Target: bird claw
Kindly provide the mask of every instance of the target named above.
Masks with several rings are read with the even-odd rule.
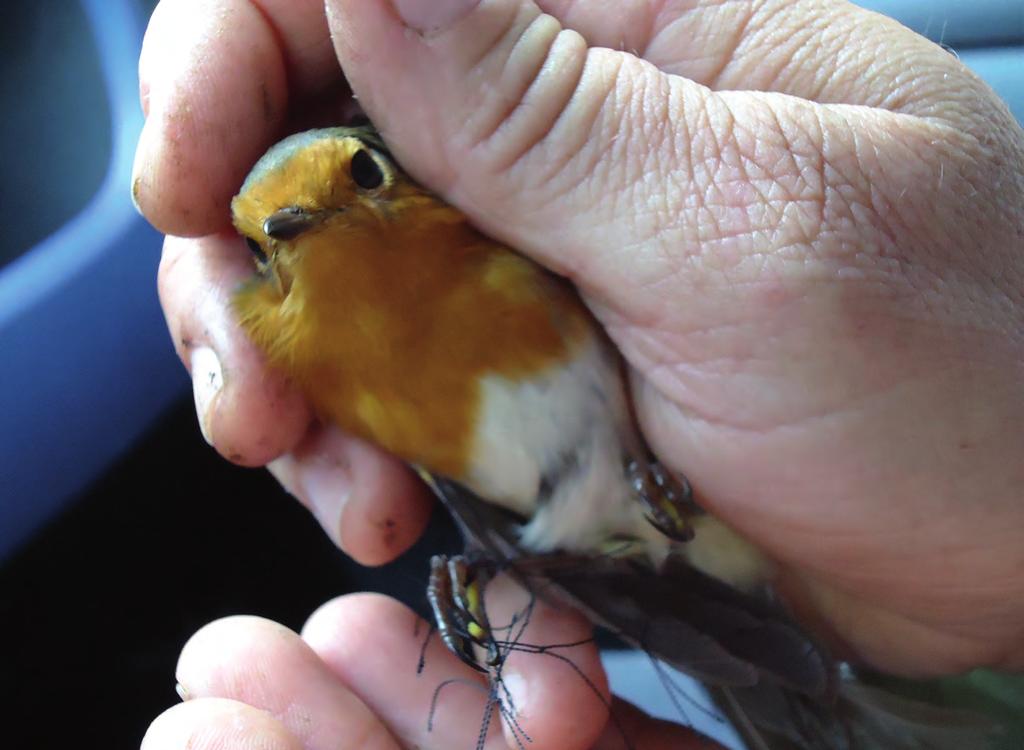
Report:
[[[685,477],[673,475],[658,462],[653,460],[648,462],[631,461],[626,468],[628,478],[636,496],[646,510],[645,517],[655,528],[671,540],[678,542],[688,542],[695,536],[691,518],[703,512],[693,499],[692,489]]]

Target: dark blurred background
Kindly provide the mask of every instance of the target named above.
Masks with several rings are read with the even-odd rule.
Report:
[[[191,398],[183,397],[162,416],[140,443],[4,563],[0,573],[0,703],[14,733],[6,748],[137,747],[150,720],[176,701],[174,670],[179,649],[200,626],[216,618],[240,613],[262,615],[297,629],[318,605],[339,594],[362,590],[385,591],[425,612],[424,591],[429,553],[457,549],[457,535],[443,515],[436,513],[427,535],[399,561],[377,569],[362,568],[341,555],[305,508],[283,493],[266,471],[232,467],[207,446],[199,434]]]
[[[228,614],[256,613],[298,628],[317,605],[337,594],[366,589],[386,591],[422,609],[427,554],[458,546],[451,524],[436,514],[428,535],[405,558],[378,570],[361,569],[338,553],[304,509],[285,496],[265,472],[228,466],[203,442],[196,425],[188,382],[174,355],[156,302],[155,281],[161,239],[132,209],[128,195],[132,154],[142,120],[137,99],[136,57],[153,0],[43,0],[6,5],[0,31],[0,95],[8,107],[0,123],[0,202],[6,222],[0,243],[0,702],[8,721],[5,747],[136,747],[150,719],[177,700],[173,687],[176,655],[187,638],[204,623]],[[1020,0],[871,0],[864,3],[953,48],[1005,97],[1019,119],[1024,113],[1024,3]]]

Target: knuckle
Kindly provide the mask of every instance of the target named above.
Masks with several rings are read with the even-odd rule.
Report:
[[[501,57],[482,69],[480,77],[492,82],[484,87],[479,115],[470,119],[463,128],[467,149],[476,152],[489,170],[495,173],[506,172],[527,158],[541,142],[550,143],[557,123],[566,115],[570,101],[576,100],[588,54],[586,43],[576,32],[562,29],[556,20],[549,16],[541,15],[509,34],[515,38],[504,43],[492,54]]]

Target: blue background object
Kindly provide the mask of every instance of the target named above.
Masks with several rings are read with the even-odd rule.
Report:
[[[72,206],[97,175],[96,150],[110,150],[104,176],[85,208],[26,253],[5,243],[6,265],[0,271],[0,553],[1,560],[121,455],[188,384],[174,355],[156,298],[155,283],[161,238],[133,209],[129,198],[131,166],[142,117],[138,102],[137,62],[145,21],[140,4],[121,0],[84,0],[80,19],[42,3],[21,4],[41,18],[64,20],[45,41],[54,66],[68,74],[96,67],[100,88],[86,91],[94,97],[24,130],[14,139],[6,138],[6,147],[24,151],[4,158],[41,157],[26,173],[4,176],[9,187],[39,190],[36,213],[12,212],[13,197],[4,196],[5,221],[21,218],[29,235]],[[30,109],[35,97],[53,112],[61,105],[49,99],[61,91],[43,85],[54,71],[43,69],[40,86],[21,86],[20,96]],[[5,34],[29,33],[8,25]],[[96,44],[71,43],[82,35]],[[59,47],[60,35],[68,39],[69,47]],[[37,71],[6,70],[16,76]],[[18,242],[16,232],[4,243]],[[74,87],[67,95],[82,96]],[[61,59],[54,49],[72,57]]]
[[[855,4],[892,17],[931,40],[959,49],[981,47],[1018,46],[1024,43],[1024,3],[1019,0],[857,0]]]

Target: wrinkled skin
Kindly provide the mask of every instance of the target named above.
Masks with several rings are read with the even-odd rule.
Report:
[[[174,343],[193,375],[203,433],[231,461],[269,467],[291,493],[309,506],[344,550],[367,564],[391,559],[415,540],[429,511],[423,490],[397,461],[332,430],[316,427],[301,395],[265,368],[226,310],[231,289],[251,271],[244,244],[230,232],[228,202],[254,160],[286,131],[339,120],[350,95],[341,71],[405,168],[491,233],[573,280],[625,355],[644,432],[664,463],[687,474],[706,506],[778,561],[778,585],[796,609],[851,657],[906,675],[950,673],[977,666],[1024,668],[1024,460],[1024,136],[998,98],[951,55],[891,22],[841,2],[595,2],[488,0],[468,12],[457,1],[396,0],[409,29],[385,0],[327,0],[327,11],[314,0],[163,0],[150,24],[140,65],[145,123],[132,190],[144,215],[168,235],[158,284]],[[233,620],[212,625],[185,648],[178,676],[192,700],[160,717],[147,735],[146,748],[180,747],[189,736],[205,747],[241,747],[258,734],[272,747],[412,746],[471,746],[474,737],[421,736],[395,712],[421,696],[380,697],[414,640],[412,623],[383,598],[349,598],[325,605],[300,638],[261,621]],[[517,703],[537,747],[598,747],[604,708],[548,660],[521,658],[514,670],[527,689]],[[537,639],[567,641],[584,626],[570,615],[548,613]],[[629,713],[636,734],[679,747],[678,731]],[[595,654],[585,648],[575,658],[603,685]],[[480,707],[484,698],[467,689],[447,699]],[[247,648],[260,652],[263,669],[246,671]],[[212,633],[237,649],[200,649]],[[435,662],[449,674],[462,666],[438,652]]]

